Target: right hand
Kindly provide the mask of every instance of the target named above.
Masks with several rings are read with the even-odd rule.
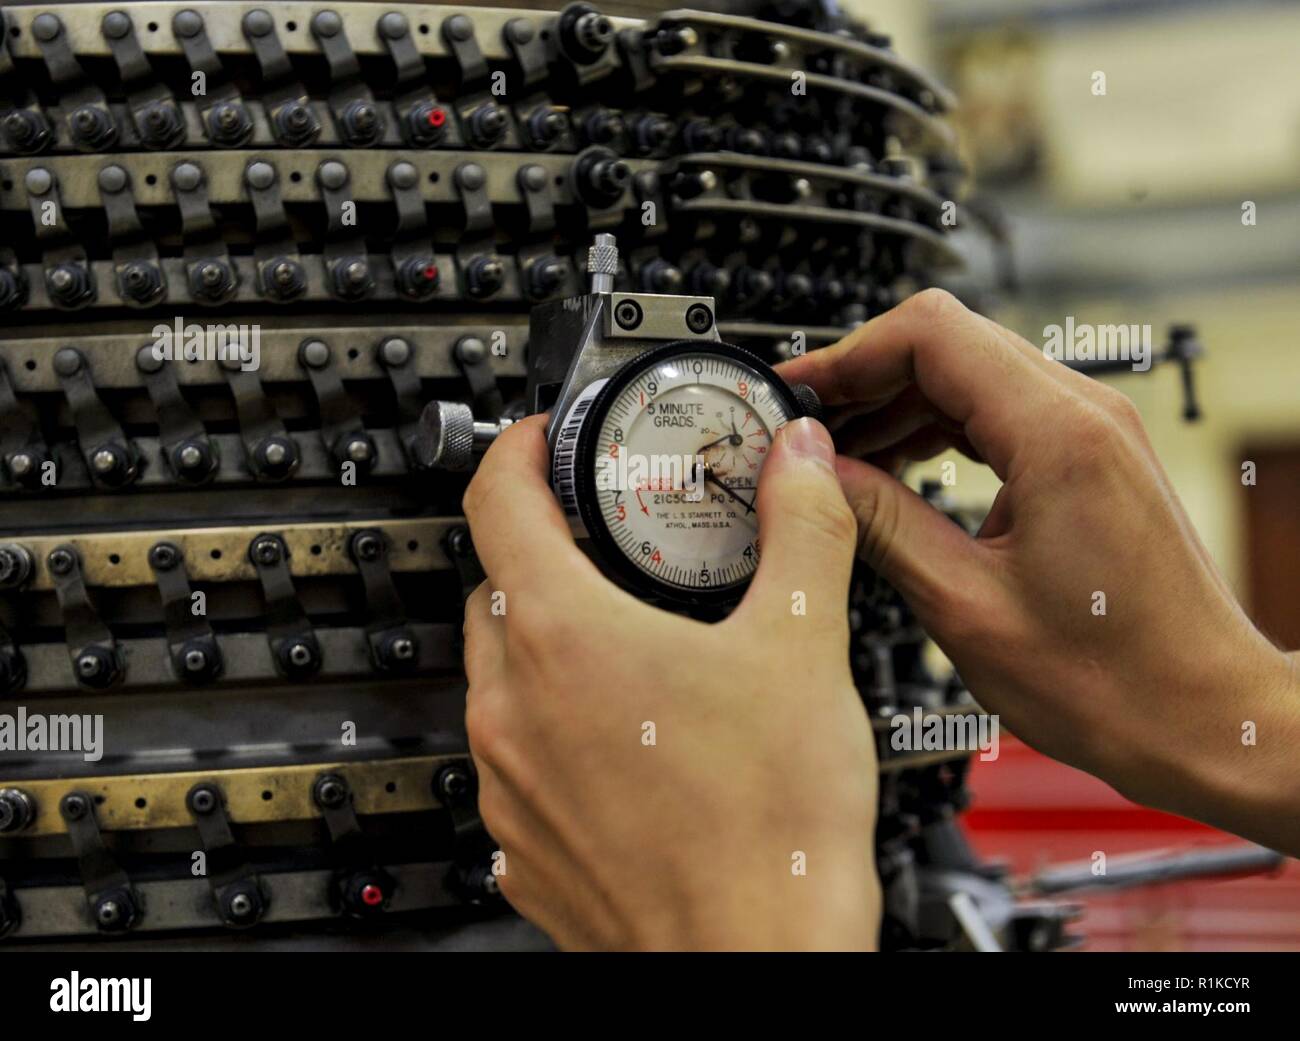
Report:
[[[839,343],[783,364],[782,377],[810,385],[826,404],[840,452],[873,460],[839,457],[837,473],[859,520],[859,555],[901,592],[982,706],[1033,747],[1102,778],[1133,799],[1199,819],[1300,854],[1300,776],[1291,765],[1300,739],[1300,689],[1294,664],[1253,627],[1205,551],[1155,455],[1133,404],[1120,393],[1071,370],[1018,336],[969,310],[946,292],[928,289],[856,330]],[[927,458],[952,447],[990,466],[1004,482],[980,531],[972,538],[889,473],[899,461]],[[1243,744],[1243,723],[1256,724],[1257,744]]]

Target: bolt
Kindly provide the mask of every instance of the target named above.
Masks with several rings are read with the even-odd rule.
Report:
[[[191,809],[202,816],[210,813],[217,807],[217,799],[215,791],[211,787],[202,786],[196,788],[191,792],[189,800]]]
[[[275,181],[275,169],[267,162],[253,162],[246,167],[245,175],[247,182],[254,188],[261,190],[269,188]]]
[[[37,167],[29,170],[25,177],[25,185],[29,194],[42,195],[48,192],[53,187],[53,175],[44,168]]]
[[[452,530],[448,537],[447,544],[452,553],[459,557],[468,557],[474,550],[471,536],[467,528],[460,527]]]
[[[33,34],[42,42],[49,42],[55,39],[62,31],[62,23],[57,16],[50,14],[41,14],[34,19],[32,25]]]
[[[482,362],[487,356],[487,347],[483,340],[477,337],[467,336],[458,340],[455,346],[455,353],[458,360],[463,364],[472,365]]]
[[[203,20],[198,13],[189,9],[177,13],[173,20],[174,31],[179,35],[186,38],[191,38],[203,30]]]
[[[362,434],[358,434],[351,437],[347,443],[345,450],[345,454],[350,461],[360,464],[369,462],[373,454],[372,444],[369,438]]]
[[[56,547],[47,558],[47,564],[52,573],[60,577],[69,574],[74,568],[76,564],[76,558],[71,550]]]
[[[79,351],[74,348],[69,347],[58,350],[53,358],[53,366],[57,374],[65,377],[74,375],[82,368],[83,358]]]
[[[96,918],[102,926],[113,926],[120,921],[122,914],[121,908],[117,901],[109,899],[101,902],[96,909]]]
[[[384,340],[380,346],[381,361],[387,366],[398,367],[406,364],[410,359],[412,351],[410,344],[404,339],[395,337]]]
[[[254,544],[253,551],[255,561],[268,566],[278,564],[282,558],[282,551],[279,540],[268,538],[259,540]]]
[[[408,162],[396,162],[388,169],[389,182],[399,189],[408,189],[413,187],[418,177],[418,173],[414,165]]]
[[[472,38],[474,34],[474,27],[471,19],[461,13],[451,17],[445,24],[445,31],[452,39],[463,42]]]
[[[452,802],[458,801],[469,792],[471,785],[470,776],[462,766],[448,766],[442,770],[437,779],[437,787],[439,792],[447,801]]]
[[[515,18],[507,23],[506,30],[513,42],[520,45],[528,44],[535,37],[535,28],[532,22],[525,18]]]
[[[409,661],[413,659],[415,654],[415,646],[413,641],[407,637],[398,637],[391,642],[390,649],[391,656],[400,661]]]
[[[156,570],[170,570],[180,561],[180,554],[178,550],[173,544],[164,542],[154,545],[151,549],[149,555],[150,564]]]
[[[614,314],[616,321],[620,327],[630,331],[640,325],[642,318],[641,308],[632,300],[623,300],[616,306]]]
[[[290,648],[288,652],[288,656],[291,663],[299,668],[304,667],[313,661],[313,655],[311,650],[305,643],[299,642],[295,642]]]
[[[303,344],[300,350],[300,360],[308,367],[318,369],[328,364],[331,353],[327,344],[320,340],[309,340]]]
[[[244,31],[249,35],[260,37],[268,34],[273,31],[274,23],[269,13],[263,9],[256,9],[244,15],[243,24]]]
[[[272,440],[266,447],[263,453],[264,460],[272,466],[280,466],[285,462],[288,456],[288,447],[281,440]]]
[[[371,534],[364,534],[357,537],[354,546],[357,557],[366,562],[371,562],[378,559],[382,556],[384,547],[382,541],[378,536]]]
[[[128,17],[122,12],[111,12],[104,17],[102,24],[103,35],[111,39],[120,39],[126,36],[131,30],[131,23]]]
[[[115,450],[106,447],[97,450],[93,453],[91,461],[93,470],[101,476],[107,476],[116,470],[119,464],[119,456]]]
[[[254,904],[250,896],[245,893],[237,893],[229,900],[228,909],[231,917],[242,919],[251,915],[254,910]]]
[[[202,183],[203,175],[202,170],[196,164],[185,162],[177,165],[173,170],[171,177],[174,186],[181,191],[193,191]]]
[[[342,22],[340,17],[335,11],[320,11],[312,20],[312,28],[319,35],[327,38],[336,36],[342,30]]]
[[[8,460],[8,467],[12,475],[17,478],[28,476],[34,470],[36,463],[34,456],[30,453],[25,451],[20,451],[12,454]]]
[[[528,191],[540,191],[546,186],[547,174],[544,168],[535,164],[531,164],[522,169],[519,176],[522,184]]]
[[[474,163],[467,163],[457,168],[455,175],[460,186],[468,191],[475,191],[483,187],[486,181],[486,174],[484,169],[481,165]]]
[[[382,34],[388,38],[395,40],[406,36],[409,31],[409,24],[405,16],[396,12],[391,12],[386,14],[380,19],[379,28]]]
[[[193,444],[184,444],[180,450],[177,457],[183,469],[190,470],[200,466],[204,460],[203,452]]]
[[[76,662],[77,673],[84,679],[93,679],[100,676],[104,668],[104,664],[100,657],[90,653],[79,655]]]
[[[115,193],[124,189],[128,182],[127,173],[122,167],[114,164],[105,167],[99,172],[98,181],[101,190],[111,193]]]
[[[208,659],[205,653],[198,649],[191,649],[184,654],[184,666],[187,672],[192,673],[199,673],[205,670],[208,665]]]
[[[348,181],[348,170],[342,163],[335,161],[323,162],[318,171],[318,178],[322,186],[330,190],[339,190]]]
[[[701,304],[693,304],[686,312],[686,324],[693,333],[702,334],[712,327],[713,321],[713,316],[709,308]]]
[[[63,798],[61,808],[64,817],[69,820],[81,820],[89,811],[89,804],[83,795],[72,793]]]
[[[347,785],[342,779],[331,775],[320,779],[317,783],[315,792],[318,803],[327,808],[333,808],[341,805],[346,801],[348,793]]]

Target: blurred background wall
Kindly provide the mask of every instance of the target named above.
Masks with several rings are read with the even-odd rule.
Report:
[[[1155,447],[1206,545],[1239,596],[1280,644],[1300,649],[1300,58],[1300,3],[1249,0],[847,0],[846,7],[894,39],[897,51],[938,71],[962,100],[958,121],[974,183],[966,204],[1002,215],[1016,276],[988,298],[982,290],[998,282],[999,265],[984,236],[967,233],[972,272],[952,288],[990,305],[991,315],[1040,345],[1045,325],[1065,322],[1151,324],[1158,349],[1171,322],[1194,324],[1208,353],[1197,369],[1202,419],[1184,424],[1177,368],[1112,380],[1138,404]],[[1134,807],[1103,785],[1010,741],[998,762],[976,765],[970,827],[979,850],[1027,872],[1049,863],[1138,850],[1235,841],[1194,824]],[[1300,875],[1293,861],[1284,878],[1148,888],[1088,901],[1089,948],[1300,949]],[[998,486],[993,474],[955,454],[957,482],[948,492],[962,505],[988,505]],[[1256,463],[1256,484],[1242,484],[1242,463]],[[916,477],[940,476],[939,459]],[[1195,655],[1196,647],[1169,647],[1169,654]]]

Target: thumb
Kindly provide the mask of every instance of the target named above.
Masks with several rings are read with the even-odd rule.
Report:
[[[955,590],[976,591],[987,586],[987,568],[980,545],[965,530],[893,476],[876,467],[856,459],[840,456],[835,463],[843,490],[858,522],[858,557],[899,591],[919,615],[933,617]]]
[[[835,472],[835,450],[827,429],[814,419],[803,418],[791,421],[778,431],[761,472],[757,492],[761,562],[741,608],[751,605],[767,613],[778,609],[782,614],[801,613],[843,624],[857,539],[857,524]]]

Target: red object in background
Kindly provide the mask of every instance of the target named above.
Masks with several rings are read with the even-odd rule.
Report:
[[[1138,806],[1093,777],[1044,757],[1013,738],[1003,735],[997,761],[972,763],[969,782],[973,797],[971,809],[961,816],[972,845],[982,858],[1007,863],[1016,877],[1030,876],[1054,864],[1091,862],[1095,851],[1103,851],[1109,860],[1132,853],[1196,849],[1219,845],[1240,845],[1243,840],[1195,822]],[[1288,859],[1280,872],[1223,880],[1212,879],[1143,886],[1115,892],[1080,891],[1053,898],[1084,905],[1084,917],[1071,929],[1086,936],[1081,950],[1300,951],[1300,861]]]

